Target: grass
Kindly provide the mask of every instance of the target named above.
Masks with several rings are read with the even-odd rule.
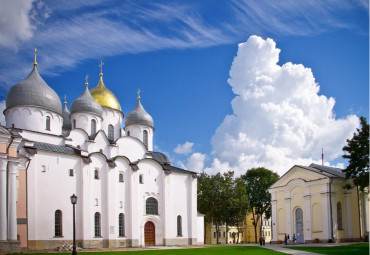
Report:
[[[285,254],[275,251],[261,248],[257,246],[232,246],[230,247],[221,247],[201,248],[179,249],[152,250],[125,251],[105,252],[78,252],[78,254],[87,255],[114,255],[118,254],[129,255],[226,255],[230,254],[237,255],[278,255]],[[57,253],[32,253],[32,255],[45,255],[50,254],[54,255]],[[71,252],[66,253],[60,253],[63,254],[71,254]]]
[[[358,243],[360,244],[356,244],[341,246],[322,247],[318,246],[309,246],[293,247],[289,246],[289,247],[285,246],[285,248],[288,248],[296,250],[300,250],[310,252],[322,254],[333,255],[346,255],[350,254],[355,255],[368,255],[369,253],[369,243]]]

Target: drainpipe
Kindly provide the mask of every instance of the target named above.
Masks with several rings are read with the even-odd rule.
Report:
[[[331,242],[334,242],[333,227],[333,222],[332,207],[331,191],[331,185],[333,181],[333,179],[329,177],[329,193],[330,209],[330,214],[331,230]]]

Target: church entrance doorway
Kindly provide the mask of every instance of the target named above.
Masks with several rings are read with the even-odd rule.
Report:
[[[299,243],[304,243],[304,233],[303,216],[303,212],[301,208],[297,208],[295,212],[295,220],[296,238],[296,242]]]
[[[155,226],[153,222],[149,221],[145,224],[144,228],[145,238],[145,246],[154,246],[155,244]]]

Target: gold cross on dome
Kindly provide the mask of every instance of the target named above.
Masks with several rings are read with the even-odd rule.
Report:
[[[100,64],[99,65],[100,69],[100,73],[102,73],[102,69],[104,64],[102,60],[100,60]]]
[[[33,65],[36,66],[37,66],[37,60],[36,62],[37,56],[37,48],[35,48],[34,53],[34,61]]]
[[[137,99],[138,99],[142,98],[140,96],[141,91],[142,90],[138,89],[137,94],[138,95]]]

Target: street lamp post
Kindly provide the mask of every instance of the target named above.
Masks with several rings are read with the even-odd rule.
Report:
[[[72,255],[76,255],[77,254],[76,247],[76,239],[75,222],[75,206],[77,202],[77,196],[74,194],[70,197],[71,201],[71,202],[73,206],[73,246]]]

